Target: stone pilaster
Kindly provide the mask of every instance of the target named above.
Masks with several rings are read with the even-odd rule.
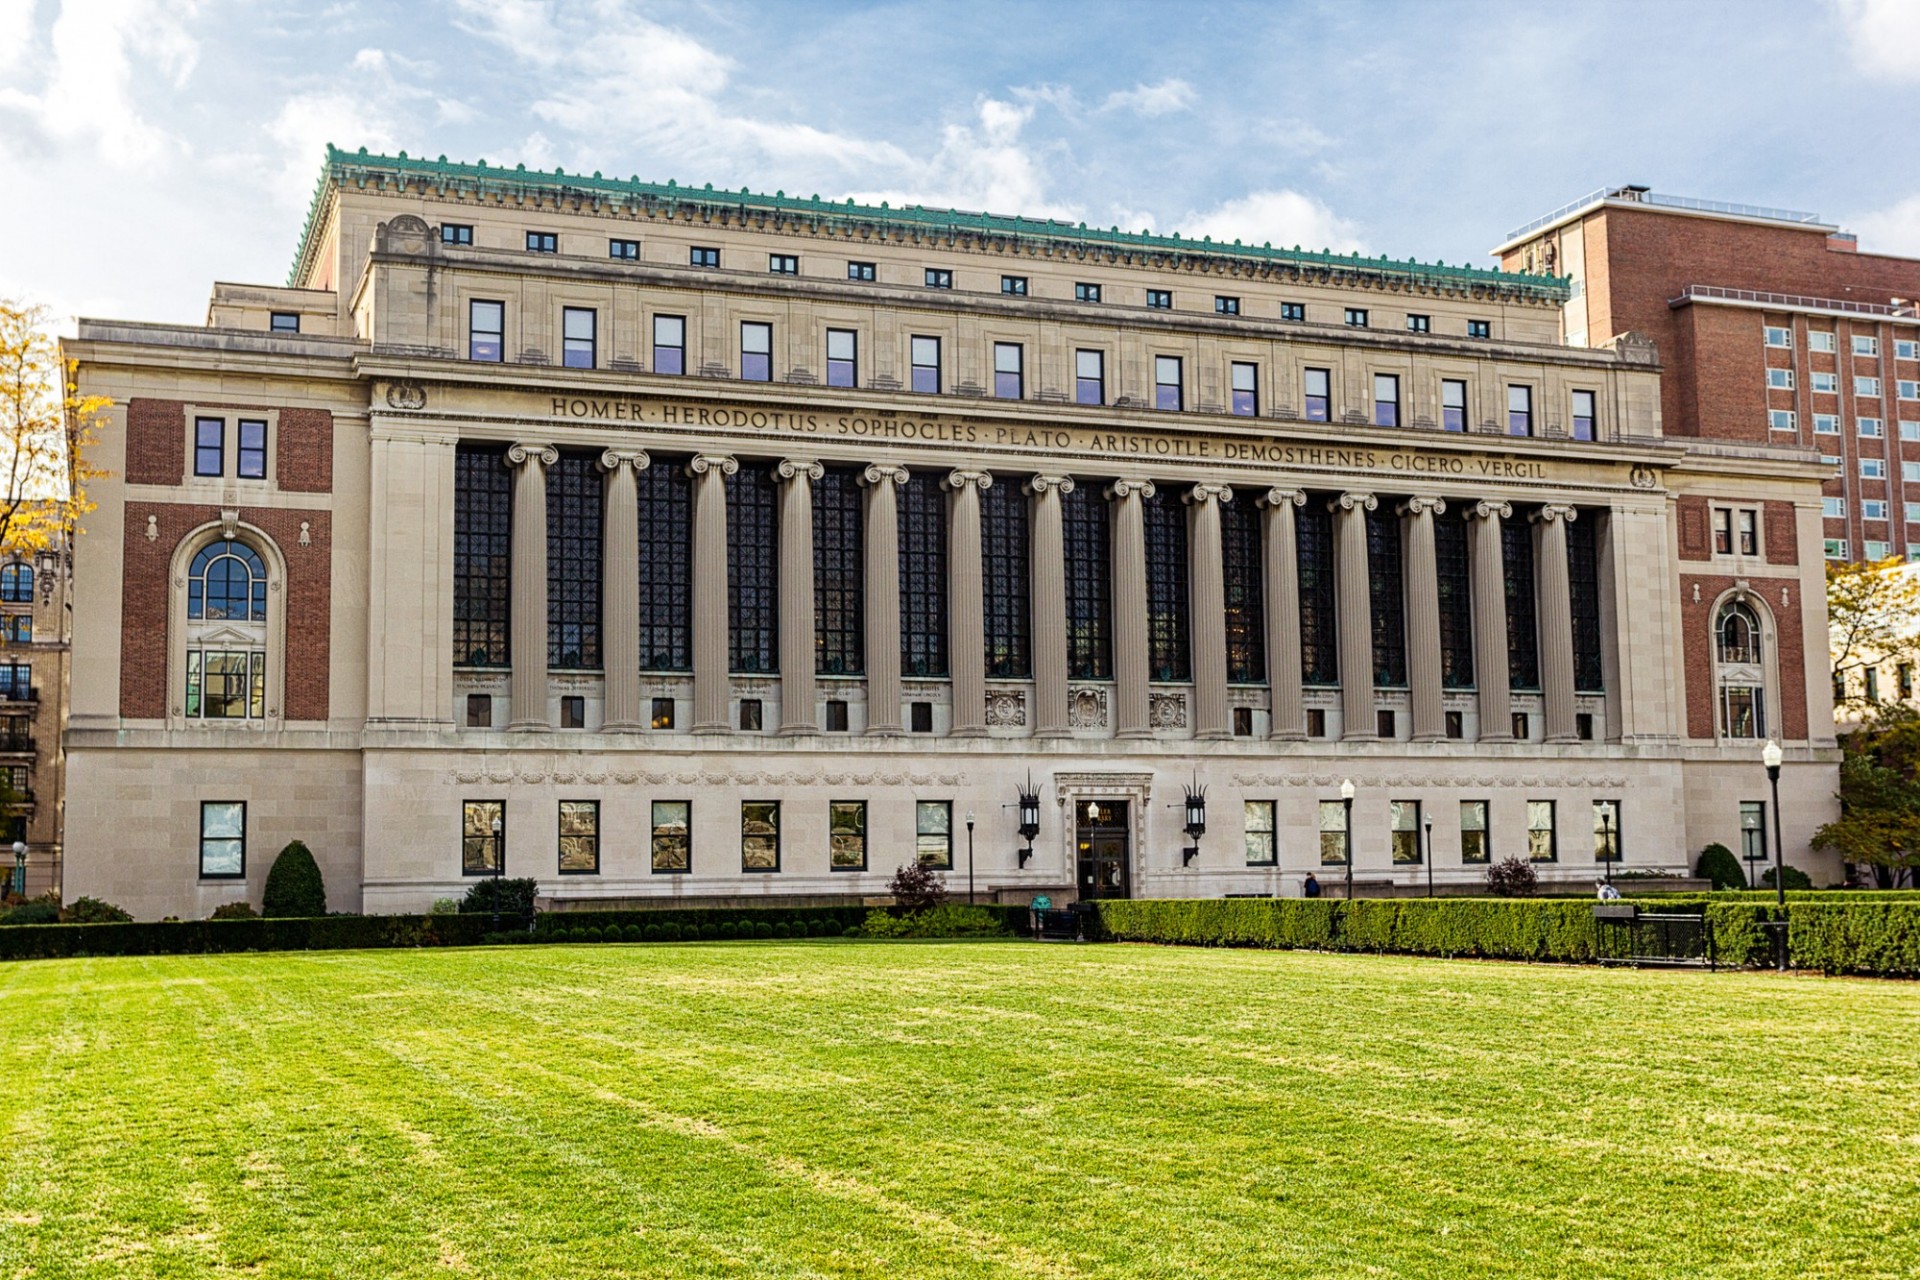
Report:
[[[1075,488],[1072,477],[1034,475],[1027,484],[1033,499],[1031,529],[1031,570],[1032,660],[1035,690],[1033,723],[1035,737],[1063,737],[1069,734],[1066,617],[1062,496]]]
[[[1228,703],[1224,576],[1220,506],[1234,498],[1232,489],[1224,485],[1203,483],[1192,486],[1183,497],[1193,511],[1189,533],[1189,627],[1194,700],[1195,738],[1214,739],[1232,736]]]
[[[1403,574],[1413,741],[1444,741],[1445,731],[1439,601],[1434,518],[1446,510],[1444,499],[1415,495],[1398,508],[1406,523],[1406,557]]]
[[[511,628],[510,730],[546,731],[551,729],[548,707],[548,634],[546,469],[558,462],[558,451],[551,445],[516,443],[506,452],[506,464],[516,471],[512,503]]]
[[[824,466],[812,460],[788,459],[779,463],[775,472],[783,483],[780,508],[778,601],[782,720],[779,733],[790,736],[817,733],[815,595],[811,485],[824,474]]]
[[[1471,535],[1469,546],[1476,682],[1479,714],[1479,741],[1512,741],[1504,562],[1500,522],[1513,514],[1511,504],[1498,501],[1479,501],[1467,510]]]
[[[877,737],[903,734],[902,718],[898,519],[896,489],[909,481],[905,467],[875,464],[864,469],[862,479],[867,488],[864,535],[865,596],[864,617],[867,722],[866,733]]]
[[[1305,492],[1276,486],[1262,498],[1265,514],[1266,668],[1271,693],[1270,716],[1270,737],[1282,740],[1302,740],[1306,737],[1301,682],[1302,660],[1295,511],[1306,503]]]
[[[1369,567],[1367,549],[1366,514],[1378,508],[1377,498],[1369,493],[1348,491],[1328,504],[1335,515],[1336,610],[1338,634],[1338,668],[1342,691],[1343,741],[1376,739]]]
[[[603,538],[603,622],[605,677],[604,730],[618,732],[646,729],[641,703],[639,623],[639,550],[637,496],[637,473],[650,465],[650,458],[643,450],[606,450],[598,462],[606,475]]]
[[[694,688],[694,734],[723,734],[731,731],[729,665],[728,536],[724,478],[738,472],[739,464],[732,456],[701,455],[691,458],[687,469],[694,482],[692,631]]]
[[[1533,515],[1537,539],[1535,550],[1537,609],[1546,742],[1576,742],[1575,687],[1567,527],[1579,514],[1569,505],[1547,504]]]
[[[980,494],[994,483],[990,472],[954,470],[945,480],[953,495],[949,509],[948,567],[949,571],[948,646],[951,687],[953,736],[981,736],[986,733],[984,672],[985,656]]]
[[[1156,492],[1152,481],[1121,479],[1109,486],[1113,591],[1113,653],[1116,684],[1114,718],[1116,738],[1151,737],[1149,683],[1148,619],[1143,500]]]

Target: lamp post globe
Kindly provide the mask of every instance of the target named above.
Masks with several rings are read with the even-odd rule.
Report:
[[[17,896],[25,897],[25,875],[28,847],[24,841],[14,841],[12,848],[15,860],[14,877],[14,891]]]

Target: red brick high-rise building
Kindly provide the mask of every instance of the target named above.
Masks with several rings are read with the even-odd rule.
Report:
[[[1637,332],[1656,342],[1662,369],[1663,430],[1666,435],[1815,448],[1835,470],[1823,497],[1825,549],[1828,559],[1920,558],[1920,259],[1859,252],[1855,236],[1813,214],[1666,196],[1636,185],[1599,190],[1510,233],[1494,251],[1505,270],[1549,271],[1572,278],[1573,291],[1563,310],[1563,332],[1570,345],[1600,347],[1623,333]],[[1735,510],[1708,505],[1705,511],[1681,511],[1681,557],[1707,558],[1708,533],[1721,554],[1740,536]]]

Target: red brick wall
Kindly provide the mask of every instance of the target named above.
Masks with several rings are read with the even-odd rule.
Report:
[[[1711,740],[1715,733],[1712,612],[1719,597],[1735,585],[1730,575],[1681,575],[1684,671],[1688,737]],[[1763,579],[1749,582],[1753,592],[1762,598],[1775,623],[1782,726],[1768,725],[1769,734],[1777,731],[1783,740],[1804,740],[1807,736],[1804,631],[1797,580]],[[1780,592],[1787,589],[1790,603],[1783,607]]]
[[[185,402],[135,397],[127,405],[126,478],[128,483],[144,484],[179,485],[185,477]]]
[[[1770,564],[1798,565],[1796,516],[1793,504],[1787,502],[1771,501],[1764,504],[1763,520],[1766,558]]]
[[[1683,495],[1677,501],[1678,537],[1679,557],[1684,560],[1708,560],[1711,554],[1708,500],[1701,496]]]
[[[1691,435],[1765,443],[1769,438],[1766,362],[1762,312],[1717,306],[1687,306],[1674,313],[1674,330],[1685,335],[1679,344],[1686,352],[1685,366],[1669,369],[1663,381],[1663,418],[1667,435]]]
[[[284,491],[325,493],[331,491],[332,437],[332,417],[329,411],[309,409],[283,409],[280,414],[276,472],[278,487]]]
[[[168,571],[174,550],[191,530],[219,518],[219,508],[201,505],[129,502],[126,507],[124,563],[120,714],[129,718],[160,718],[166,716]],[[265,531],[275,542],[288,565],[284,719],[323,720],[329,713],[330,594],[331,580],[330,511],[241,508],[240,521]],[[299,546],[300,525],[308,524],[309,546]],[[153,518],[158,536],[150,541],[146,536],[149,516]]]

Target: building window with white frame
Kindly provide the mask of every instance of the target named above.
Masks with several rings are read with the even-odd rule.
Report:
[[[1773,348],[1790,349],[1792,345],[1790,327],[1766,326],[1765,331],[1766,346]]]
[[[1231,401],[1230,412],[1235,416],[1257,416],[1259,409],[1258,382],[1258,369],[1255,363],[1236,361],[1230,364]]]
[[[1815,413],[1813,417],[1813,428],[1816,433],[1825,434],[1837,434],[1840,429],[1839,418],[1837,414],[1823,413]],[[1792,415],[1790,411],[1785,411],[1790,419]]]
[[[568,368],[591,369],[596,368],[597,316],[593,309],[568,307],[563,309],[563,366]]]
[[[851,388],[857,386],[857,331],[844,329],[828,329],[826,335],[826,370],[828,386]]]
[[[1785,390],[1792,390],[1795,384],[1794,377],[1794,371],[1790,368],[1769,368],[1766,372],[1768,389]]]
[[[1768,416],[1770,430],[1782,432],[1792,432],[1797,430],[1796,412],[1789,410],[1776,410],[1769,410]]]
[[[1854,379],[1854,393],[1857,398],[1878,398],[1882,395],[1881,379],[1877,377],[1857,375]]]
[[[1877,499],[1863,499],[1861,505],[1863,518],[1867,520],[1879,521],[1887,519],[1888,505],[1887,500]]]
[[[1104,351],[1092,349],[1080,349],[1075,352],[1076,366],[1075,402],[1082,405],[1103,405],[1105,400]]]
[[[1831,331],[1811,330],[1808,335],[1808,348],[1810,352],[1834,353],[1836,349],[1835,334]]]
[[[679,375],[685,373],[686,322],[683,316],[655,315],[653,322],[653,373]]]
[[[261,721],[266,717],[268,594],[268,572],[261,554],[244,541],[225,539],[209,543],[195,554],[188,569],[187,634],[184,708],[187,719],[215,721]]]
[[[1374,426],[1395,427],[1400,426],[1399,376],[1388,374],[1375,374],[1373,378]]]
[[[1885,461],[1882,459],[1864,458],[1860,460],[1860,473],[1863,479],[1884,479],[1886,475]]]
[[[1920,341],[1908,339],[1901,339],[1895,341],[1896,359],[1903,360],[1913,360],[1920,359]]]
[[[1811,374],[1810,383],[1811,390],[1818,394],[1838,394],[1838,377],[1837,373],[1816,371]]]
[[[1831,519],[1844,519],[1846,514],[1844,497],[1826,496],[1822,500],[1823,517]]]
[[[1898,381],[1897,390],[1898,398],[1907,401],[1920,400],[1920,381],[1903,379]]]
[[[1854,335],[1851,340],[1852,353],[1856,356],[1874,357],[1879,355],[1879,346],[1877,337],[1866,335]]]
[[[1871,563],[1886,559],[1891,555],[1891,545],[1888,541],[1880,540],[1866,540],[1863,546],[1864,558]]]
[[[994,364],[994,398],[1019,400],[1024,398],[1024,353],[1022,344],[997,342],[993,344]]]
[[[1857,420],[1858,434],[1863,438],[1884,438],[1884,429],[1883,420],[1878,417],[1862,417]]]
[[[1714,648],[1719,726],[1721,737],[1736,739],[1758,739],[1765,736],[1765,676],[1761,624],[1753,607],[1738,599],[1725,602],[1715,620]]]
[[[1154,359],[1155,377],[1155,407],[1160,410],[1177,411],[1183,409],[1183,362],[1180,357],[1159,355]]]

